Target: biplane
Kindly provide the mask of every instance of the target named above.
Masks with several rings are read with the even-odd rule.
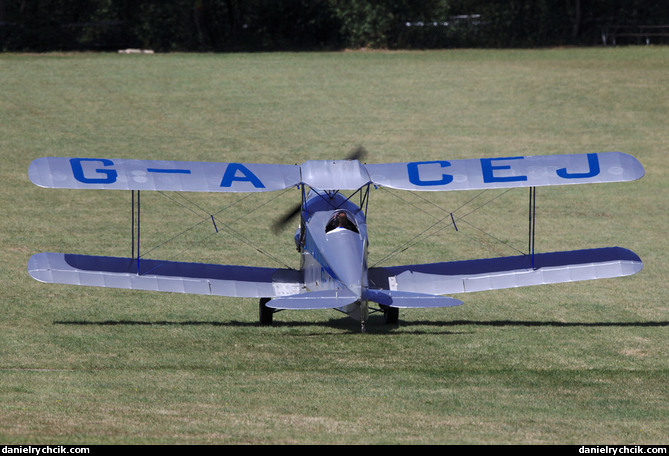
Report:
[[[133,251],[131,257],[112,257],[48,252],[35,254],[28,261],[28,273],[40,282],[259,299],[259,321],[271,325],[274,313],[282,310],[335,309],[358,320],[364,333],[370,312],[382,312],[387,323],[398,323],[399,309],[434,308],[461,305],[461,301],[449,295],[489,290],[625,276],[639,272],[643,266],[641,259],[629,249],[614,247],[542,253],[534,253],[533,226],[536,187],[544,186],[633,181],[644,176],[644,168],[634,156],[617,152],[365,164],[361,160],[363,149],[358,149],[348,159],[306,161],[300,165],[139,160],[127,159],[52,157],[37,158],[29,166],[29,178],[36,185],[49,188],[131,190],[133,214]],[[411,191],[455,191],[525,187],[530,191],[530,224],[531,250],[524,255],[422,264],[368,267],[368,235],[366,219],[370,191],[379,187]],[[142,257],[139,251],[139,196],[142,191],[215,192],[269,192],[291,188],[299,189],[301,201],[281,222],[301,217],[293,239],[301,257],[299,269],[207,264],[156,260]]]

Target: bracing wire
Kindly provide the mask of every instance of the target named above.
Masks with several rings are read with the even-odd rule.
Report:
[[[453,211],[449,211],[418,194],[413,195],[448,214],[441,218],[438,218],[433,214],[399,196],[395,193],[383,188],[389,193],[412,207],[433,217],[438,219],[436,222],[401,245],[376,262],[376,263],[370,267],[374,267],[390,259],[429,238],[452,226],[456,227],[455,221],[461,221],[485,235],[517,252],[524,254],[521,250],[507,244],[498,238],[476,226],[467,220],[465,218],[499,198],[507,193],[512,189],[509,189],[493,197],[463,215],[456,217],[453,215],[487,192],[487,190],[483,190],[462,204]],[[491,249],[488,245],[482,241],[461,231],[456,229],[456,231],[464,236],[482,243],[486,248]],[[450,222],[435,231],[430,232],[435,227],[441,224],[450,218]]]
[[[213,236],[219,233],[218,226],[222,226],[228,234],[275,262],[290,269],[294,269],[279,259],[262,249],[256,246],[253,242],[216,216],[252,196],[250,193],[215,212],[211,213],[178,191],[176,193],[185,203],[171,196],[164,192],[159,191],[160,194],[193,214],[201,220],[182,231],[149,249],[142,254],[143,257],[182,236],[199,226],[205,223],[213,222],[215,228],[215,232],[210,233],[199,239],[192,242],[189,246],[175,254],[174,257],[178,257],[193,249],[196,245],[201,244],[209,239]],[[230,223],[235,223],[270,203],[290,189],[279,192],[272,198],[247,212]]]

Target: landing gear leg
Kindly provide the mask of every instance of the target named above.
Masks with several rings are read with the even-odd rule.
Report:
[[[366,333],[366,326],[369,312],[368,301],[361,301],[360,304],[360,313],[361,329],[361,333]]]
[[[272,325],[273,319],[274,309],[266,306],[266,303],[270,301],[270,298],[261,298],[259,302],[259,320],[262,325]]]

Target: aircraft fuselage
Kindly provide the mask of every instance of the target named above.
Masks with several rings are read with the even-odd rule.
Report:
[[[301,266],[305,287],[310,291],[337,290],[348,290],[360,298],[357,302],[339,309],[355,319],[360,318],[364,324],[368,311],[366,295],[368,286],[367,255],[368,240],[365,214],[363,210],[338,192],[323,193],[312,190],[306,198],[302,207],[302,223],[295,236],[296,243],[301,255]]]

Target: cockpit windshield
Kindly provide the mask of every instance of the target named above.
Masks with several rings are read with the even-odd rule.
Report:
[[[345,229],[357,233],[359,232],[357,227],[353,221],[351,216],[345,211],[336,211],[333,215],[327,224],[325,229],[326,233],[328,233],[336,229]]]

